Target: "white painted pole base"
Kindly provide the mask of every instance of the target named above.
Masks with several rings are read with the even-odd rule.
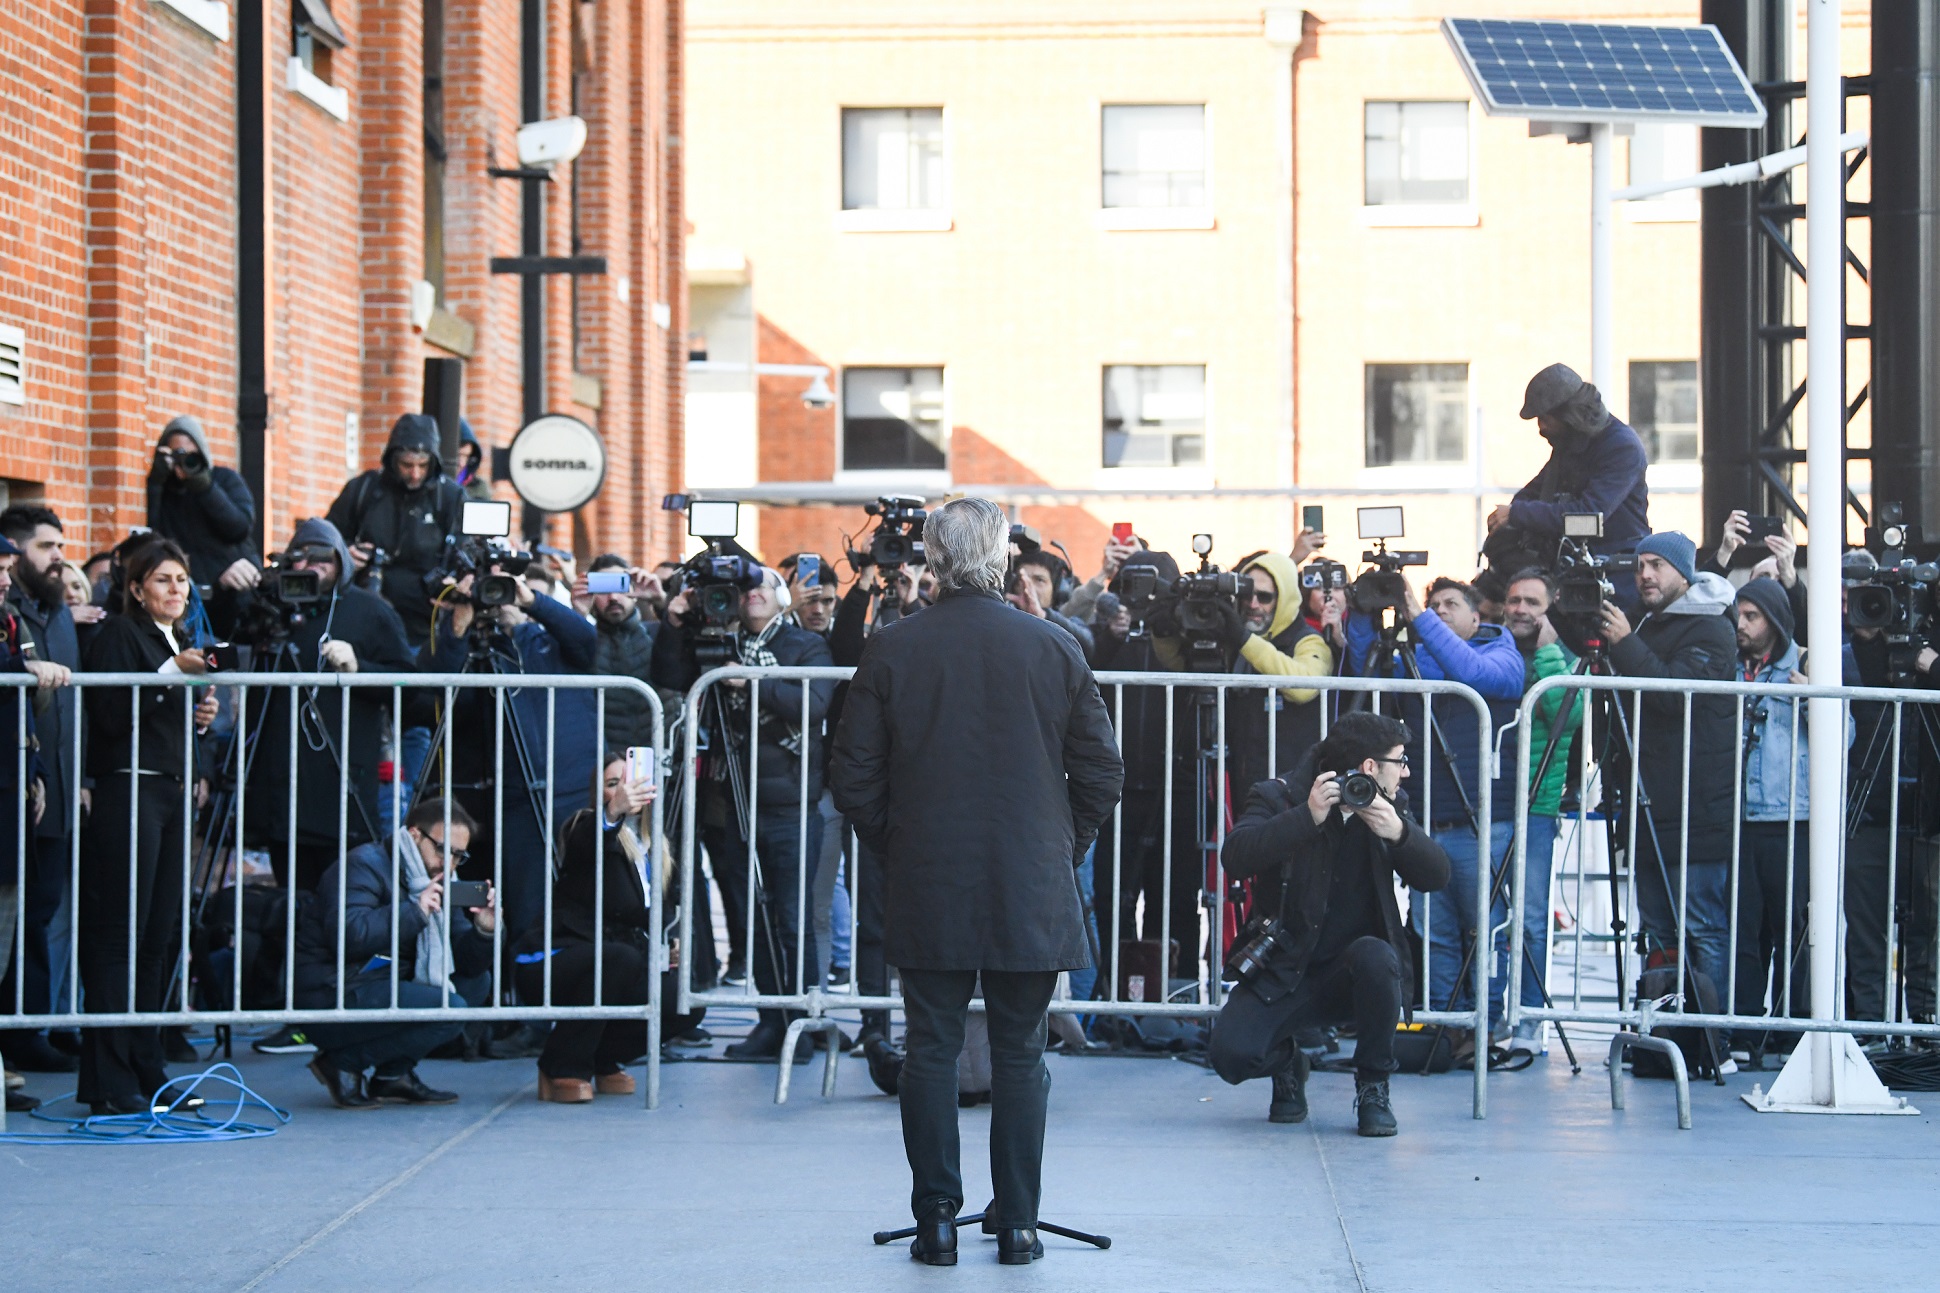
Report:
[[[1919,1113],[1905,1098],[1893,1096],[1877,1076],[1851,1033],[1804,1033],[1768,1093],[1760,1085],[1740,1097],[1758,1113],[1911,1115]]]

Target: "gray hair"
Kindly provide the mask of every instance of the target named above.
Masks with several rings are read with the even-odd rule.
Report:
[[[996,504],[983,498],[961,498],[931,512],[924,525],[923,537],[927,563],[940,590],[974,590],[995,593],[1000,591],[1009,565],[1009,516]]]

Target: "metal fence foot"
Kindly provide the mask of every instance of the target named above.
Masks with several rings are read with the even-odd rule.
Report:
[[[1609,1054],[1612,1110],[1622,1111],[1626,1108],[1621,1078],[1621,1063],[1626,1052],[1632,1049],[1643,1049],[1665,1054],[1672,1064],[1676,1095],[1678,1128],[1689,1131],[1692,1126],[1688,1073],[1681,1049],[1672,1041],[1642,1033],[1619,1031],[1613,1036]]]
[[[791,1021],[785,1034],[778,1059],[779,1067],[775,1103],[786,1104],[791,1083],[795,1049],[805,1032],[821,1033],[826,1039],[828,1050],[822,1082],[822,1093],[825,1098],[833,1097],[841,1053],[841,1035],[839,1023],[832,1018],[804,1016]]]

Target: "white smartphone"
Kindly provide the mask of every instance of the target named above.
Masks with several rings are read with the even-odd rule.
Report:
[[[655,778],[655,751],[653,747],[627,747],[625,754],[625,775],[628,782],[636,784],[652,784]]]

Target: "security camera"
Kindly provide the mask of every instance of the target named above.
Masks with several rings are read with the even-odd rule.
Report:
[[[834,404],[835,398],[824,374],[817,374],[802,396],[803,405],[812,410],[826,409]]]
[[[588,135],[586,123],[576,115],[525,124],[517,130],[516,146],[519,163],[524,167],[548,169],[574,160],[584,148]]]

